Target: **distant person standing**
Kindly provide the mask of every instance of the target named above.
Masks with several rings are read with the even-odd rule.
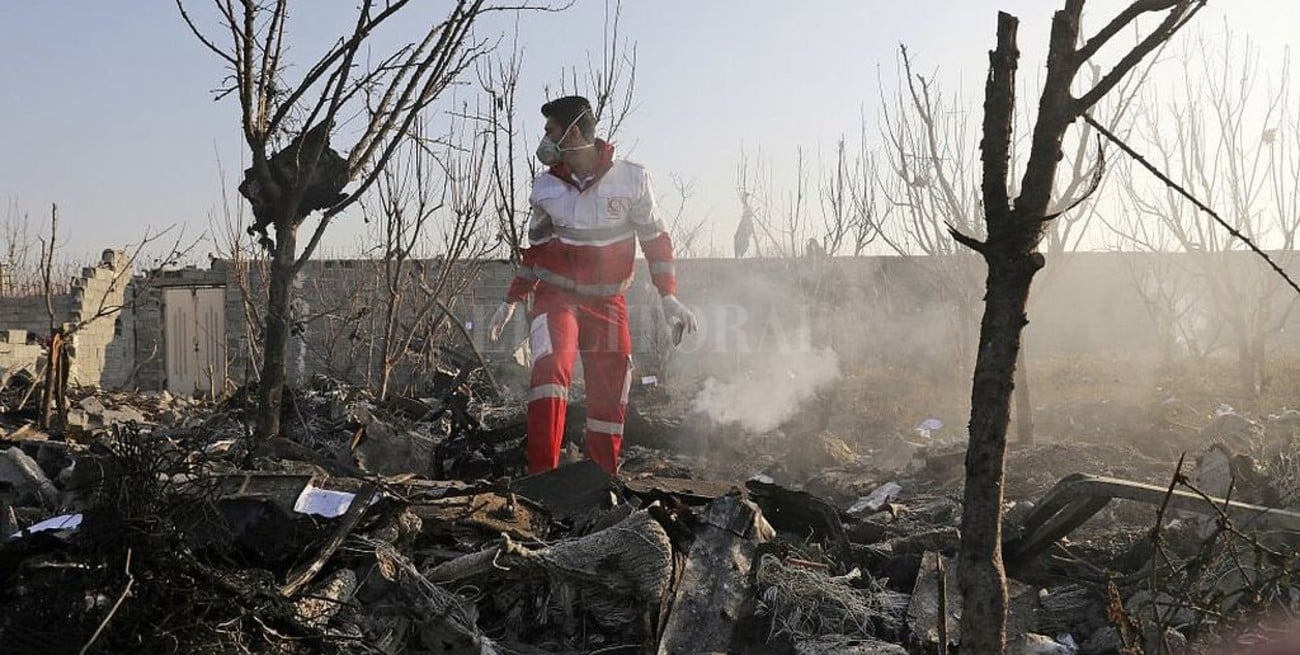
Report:
[[[585,375],[587,418],[584,447],[587,456],[612,474],[617,472],[631,377],[631,340],[624,292],[631,286],[636,248],[634,239],[639,240],[668,322],[688,331],[696,330],[696,317],[676,296],[673,245],[663,222],[658,218],[649,174],[642,166],[614,157],[614,146],[595,137],[596,120],[588,100],[579,96],[564,96],[542,105],[546,133],[537,149],[537,159],[550,168],[535,178],[530,199],[529,245],[504,300],[492,318],[489,335],[495,342],[517,306],[530,292],[535,296],[529,322],[532,368],[527,410],[527,461],[529,474],[550,470],[558,466],[575,355],[581,353]]]
[[[754,233],[753,216],[753,211],[749,203],[749,194],[742,190],[740,193],[743,210],[741,219],[733,236],[733,245],[735,258],[739,259],[744,257],[749,248],[751,239]]]

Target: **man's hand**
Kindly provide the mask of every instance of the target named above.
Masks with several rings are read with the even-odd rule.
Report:
[[[496,310],[491,320],[489,334],[491,342],[498,341],[504,328],[509,322],[515,310],[516,303],[510,302],[503,302]]]
[[[673,326],[678,335],[682,329],[688,332],[694,333],[698,326],[696,316],[689,308],[672,294],[668,294],[661,297],[662,306],[665,316],[670,326]],[[679,337],[673,340],[679,341]]]

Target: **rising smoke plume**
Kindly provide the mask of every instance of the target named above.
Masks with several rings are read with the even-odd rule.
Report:
[[[706,379],[702,389],[693,402],[693,409],[708,416],[717,424],[736,423],[757,434],[771,431],[788,419],[820,388],[840,377],[839,357],[832,348],[813,349],[804,336],[806,348],[783,352],[765,353],[753,356],[744,375],[727,382],[712,376]]]

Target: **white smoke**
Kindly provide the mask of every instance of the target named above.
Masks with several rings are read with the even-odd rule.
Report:
[[[774,429],[794,414],[802,403],[813,395],[817,390],[840,376],[839,357],[830,347],[819,350],[809,347],[787,352],[766,353],[753,359],[744,375],[735,380],[723,381],[711,376],[705,380],[703,388],[693,401],[694,410],[705,414],[717,423],[738,423],[750,432],[763,433]]]

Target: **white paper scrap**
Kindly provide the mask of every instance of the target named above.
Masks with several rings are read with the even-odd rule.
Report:
[[[293,508],[295,512],[329,518],[334,518],[342,515],[347,512],[356,494],[352,493],[318,488],[308,483],[298,497]]]
[[[24,530],[12,534],[10,538],[17,538],[25,534],[47,531],[68,530],[75,530],[81,523],[83,518],[83,514],[77,513],[78,514],[65,515],[54,517],[37,523]]]

